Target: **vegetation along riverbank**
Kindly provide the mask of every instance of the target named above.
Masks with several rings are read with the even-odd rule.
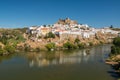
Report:
[[[116,37],[118,38],[114,38],[113,42],[113,46],[111,46],[111,54],[110,52],[109,57],[106,61],[106,63],[111,65],[115,70],[115,71],[119,76],[120,74],[120,37]],[[120,78],[119,77],[119,79],[120,79]]]

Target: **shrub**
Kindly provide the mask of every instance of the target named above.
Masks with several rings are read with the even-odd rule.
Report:
[[[76,38],[74,42],[75,43],[79,44],[78,43],[80,42],[79,38]]]
[[[49,32],[49,34],[48,32],[44,38],[46,39],[47,38],[55,38],[55,34],[52,33],[52,32]]]
[[[79,47],[77,45],[73,45],[73,48],[76,49]]]
[[[111,49],[111,54],[120,54],[120,47],[114,46],[112,46]]]
[[[40,50],[40,48],[38,46],[37,49],[36,47],[34,51],[39,52]]]
[[[89,46],[93,46],[93,43],[91,42],[89,42]]]
[[[75,48],[75,47],[72,43],[68,42],[67,42],[63,44],[63,47],[69,49]]]
[[[41,39],[43,37],[39,36],[38,35],[38,39]]]
[[[116,53],[116,47],[115,46],[111,46],[111,53],[114,54]]]
[[[25,38],[21,35],[17,35],[16,40],[19,42],[24,42],[25,40]]]
[[[120,37],[118,37],[114,39],[113,42],[114,46],[111,47],[111,54],[120,54]]]
[[[9,45],[7,45],[3,48],[9,53],[14,53],[16,49],[14,48],[16,47]]]
[[[47,43],[45,47],[50,51],[51,49],[55,49],[55,43],[48,43],[48,45]]]
[[[116,46],[119,46],[120,48],[120,37],[118,37],[113,40],[113,44]]]
[[[3,55],[3,51],[4,50],[0,49],[0,55]]]
[[[7,38],[4,34],[1,38],[0,36],[0,42],[2,42],[5,46],[7,43]]]
[[[80,43],[77,45],[80,49],[85,47],[86,46],[82,43]]]
[[[99,41],[101,45],[102,44],[105,43],[103,41]]]
[[[30,45],[26,44],[24,44],[24,50],[26,51],[30,51],[31,49]]]

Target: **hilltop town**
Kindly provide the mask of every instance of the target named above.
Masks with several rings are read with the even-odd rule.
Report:
[[[35,47],[38,43],[40,48],[42,44],[42,47],[47,44],[52,42],[56,44],[55,45],[59,46],[59,47],[63,46],[63,44],[69,41],[69,43],[70,41],[73,45],[75,41],[77,38],[80,42],[81,43],[87,46],[88,45],[94,45],[106,43],[110,43],[111,42],[113,38],[117,37],[119,33],[119,31],[116,31],[109,28],[109,27],[98,29],[88,26],[90,25],[84,24],[80,24],[76,21],[72,20],[68,18],[64,19],[59,19],[56,23],[52,25],[48,25],[34,26],[29,27],[27,31],[26,30],[27,35],[26,36],[27,40],[30,40],[26,42],[27,44],[32,43],[34,43],[29,46],[34,47]],[[54,36],[48,37],[48,38],[46,37],[50,34],[48,33],[54,34]]]

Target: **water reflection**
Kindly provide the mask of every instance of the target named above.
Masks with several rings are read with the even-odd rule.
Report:
[[[99,46],[92,48],[91,48],[89,53],[87,53],[86,49],[80,50],[72,50],[49,52],[41,52],[37,53],[29,52],[22,52],[6,56],[0,56],[0,79],[3,80],[42,80],[90,80],[115,80],[116,76],[117,77],[113,72],[113,71],[110,66],[105,64],[104,61],[108,55],[108,54],[110,51],[110,45],[101,45],[103,46]],[[6,73],[8,74],[10,75],[6,75]]]
[[[15,57],[15,54],[9,54],[11,55],[0,56],[0,63],[1,63],[6,60],[10,60],[11,58]]]
[[[31,67],[36,66],[40,67],[53,65],[62,64],[72,64],[85,62],[87,63],[89,61],[94,61],[95,59],[98,60],[95,58],[100,58],[96,56],[99,55],[103,56],[101,61],[106,59],[105,58],[104,56],[106,55],[104,54],[107,50],[107,54],[109,50],[110,52],[110,48],[108,46],[100,47],[101,46],[97,47],[90,49],[89,54],[87,50],[89,49],[80,50],[72,51],[73,50],[68,51],[64,51],[48,52],[32,53],[28,53],[25,55],[29,62],[29,66]]]

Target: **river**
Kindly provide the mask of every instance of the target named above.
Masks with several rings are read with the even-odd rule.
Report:
[[[90,49],[89,53],[86,53],[86,49],[79,50],[75,50],[57,51],[48,52],[46,51],[42,51],[38,53],[32,52],[23,52],[14,54],[7,56],[0,56],[0,80],[115,80],[117,77],[114,73],[112,68],[108,65],[104,64],[106,63],[104,62],[110,52],[110,46],[112,45],[101,45],[103,46],[98,46],[91,48]]]

